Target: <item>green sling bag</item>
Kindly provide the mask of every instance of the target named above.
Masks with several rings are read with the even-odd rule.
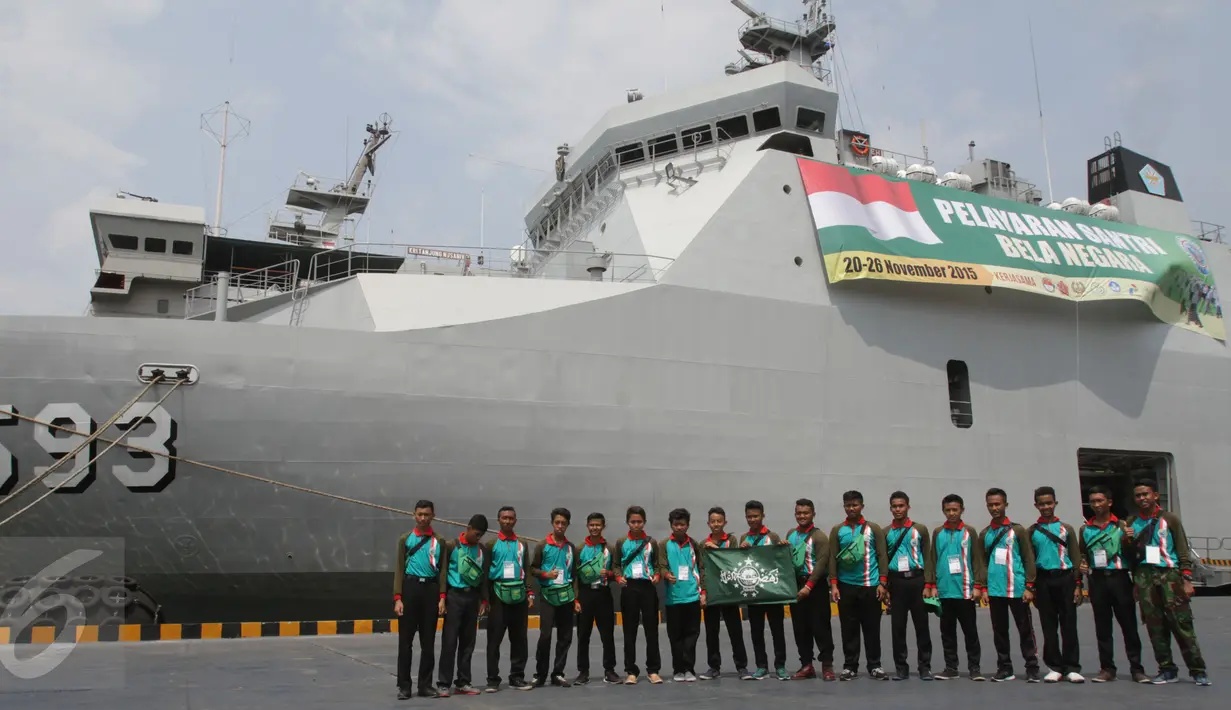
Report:
[[[459,548],[459,561],[458,568],[459,576],[466,585],[470,587],[479,587],[484,571],[483,565],[474,558],[470,556],[465,550]]]
[[[591,585],[601,580],[601,574],[605,566],[606,551],[604,551],[580,565],[577,572],[579,581],[584,584]]]
[[[526,587],[525,583],[521,581],[515,581],[509,582],[501,581],[497,581],[493,583],[493,588],[496,596],[502,603],[510,605],[514,604],[518,604],[526,600],[527,596]]]
[[[549,604],[553,606],[561,606],[572,602],[576,599],[575,586],[571,582],[566,584],[546,584],[541,586],[541,591],[544,599]]]
[[[850,566],[862,562],[866,552],[865,539],[865,527],[861,527],[854,535],[853,541],[845,547],[842,550],[837,556],[838,563],[843,566]]]

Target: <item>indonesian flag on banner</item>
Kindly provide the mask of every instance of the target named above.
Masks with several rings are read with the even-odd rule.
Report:
[[[891,181],[876,173],[859,174],[840,166],[813,160],[799,160],[804,186],[818,231],[830,227],[863,227],[875,238],[882,241],[904,238],[925,244],[938,244],[942,241],[928,226],[919,213],[909,183]]]

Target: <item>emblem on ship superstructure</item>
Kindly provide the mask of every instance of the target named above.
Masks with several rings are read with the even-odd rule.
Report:
[[[1166,192],[1166,182],[1162,175],[1150,164],[1147,164],[1138,172],[1143,181],[1148,192],[1158,196],[1165,196]]]

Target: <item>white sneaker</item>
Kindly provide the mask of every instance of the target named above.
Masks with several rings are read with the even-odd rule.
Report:
[[[1080,684],[1085,682],[1085,678],[1080,674],[1076,672],[1069,672],[1065,677],[1068,682],[1072,683],[1076,683]]]
[[[691,672],[684,672],[684,682],[697,682],[697,677]]]
[[[686,682],[685,677],[683,673],[676,673],[673,677],[673,682],[680,683]]]
[[[1062,674],[1056,671],[1052,670],[1043,677],[1043,681],[1046,683],[1057,683],[1063,678]]]

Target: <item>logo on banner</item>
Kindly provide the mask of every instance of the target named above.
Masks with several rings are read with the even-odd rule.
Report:
[[[765,584],[779,584],[779,570],[775,568],[767,570],[749,558],[745,558],[734,569],[721,571],[720,580],[723,584],[733,584],[738,586],[743,597],[756,597],[763,589]]]

